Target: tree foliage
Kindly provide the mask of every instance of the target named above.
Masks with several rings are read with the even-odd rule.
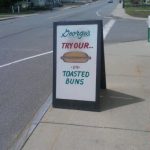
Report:
[[[131,3],[134,4],[139,4],[140,0],[131,0]]]
[[[8,8],[15,3],[20,2],[18,1],[23,1],[21,0],[0,0],[0,8]]]
[[[146,2],[146,0],[131,0],[131,3],[134,4],[142,4]]]

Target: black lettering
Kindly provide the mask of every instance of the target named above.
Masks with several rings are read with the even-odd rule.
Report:
[[[68,35],[70,31],[67,29],[66,29],[64,33],[63,33],[61,37],[67,37],[67,35]]]
[[[85,75],[85,77],[89,77],[90,73],[88,72],[86,72]]]
[[[67,78],[65,84],[69,84],[69,78]]]
[[[84,83],[84,79],[80,79],[80,85],[83,85]]]

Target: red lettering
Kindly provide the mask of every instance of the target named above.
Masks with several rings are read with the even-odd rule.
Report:
[[[73,45],[73,43],[70,43],[70,49],[72,49]]]
[[[62,43],[62,49],[86,49],[91,48],[93,47],[89,47],[89,43],[87,42],[79,42],[77,43]]]
[[[62,48],[64,48],[65,43],[62,43]]]
[[[78,43],[74,43],[74,47],[75,49],[78,48]]]
[[[88,49],[89,47],[89,43],[87,42],[83,45],[85,46],[83,47]]]

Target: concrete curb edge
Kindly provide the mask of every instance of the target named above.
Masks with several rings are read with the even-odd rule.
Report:
[[[36,128],[38,125],[40,121],[43,117],[47,111],[52,105],[51,106],[52,102],[52,94],[50,94],[50,95],[44,104],[43,104],[35,115],[31,122],[27,125],[23,132],[19,135],[18,139],[17,139],[9,150],[21,150],[30,136],[31,136],[33,132]]]

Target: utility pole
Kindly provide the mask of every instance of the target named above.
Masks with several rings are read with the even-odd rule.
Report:
[[[12,6],[12,14],[14,14],[15,13],[13,4]]]
[[[18,9],[18,15],[20,12],[20,7],[19,3],[17,7]]]

